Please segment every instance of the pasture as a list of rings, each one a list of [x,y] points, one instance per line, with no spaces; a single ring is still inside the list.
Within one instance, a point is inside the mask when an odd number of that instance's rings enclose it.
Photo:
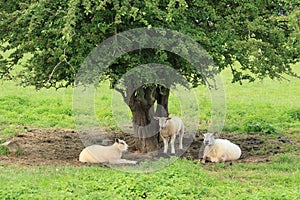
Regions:
[[[138,167],[145,173],[131,173],[129,168],[126,172],[97,165],[88,165],[77,163],[78,155],[83,146],[78,136],[72,113],[72,88],[56,90],[48,90],[44,89],[37,91],[30,87],[24,88],[16,86],[14,82],[1,82],[0,89],[0,143],[12,138],[17,139],[23,146],[23,150],[15,154],[9,154],[5,148],[0,147],[0,199],[7,199],[181,199],[300,199],[300,106],[299,102],[300,94],[300,79],[286,77],[290,80],[274,81],[270,80],[258,81],[241,85],[230,83],[230,72],[225,70],[222,74],[226,97],[226,114],[225,123],[221,137],[231,139],[242,146],[242,159],[237,162],[201,165],[197,157],[201,142],[201,132],[205,132],[208,127],[211,116],[211,109],[210,94],[204,85],[193,90],[198,100],[200,122],[196,136],[196,141],[190,149],[195,150],[174,161],[174,157],[157,159],[156,165],[167,165],[162,169],[151,173],[147,162],[141,162]],[[105,82],[99,87],[95,96],[96,113],[100,126],[113,137],[123,135],[115,120],[111,104],[113,92]],[[180,115],[178,101],[172,94],[169,103],[171,115]],[[300,73],[300,64],[293,66],[296,72]]]

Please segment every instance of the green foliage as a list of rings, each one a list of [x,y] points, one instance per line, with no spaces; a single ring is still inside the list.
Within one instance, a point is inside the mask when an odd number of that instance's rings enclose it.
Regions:
[[[65,87],[73,84],[77,72],[83,61],[91,50],[107,38],[123,31],[141,27],[151,27],[168,28],[190,36],[207,50],[220,70],[230,67],[233,75],[233,82],[245,79],[252,81],[256,78],[281,78],[281,74],[287,74],[294,75],[289,64],[299,61],[299,25],[295,19],[299,19],[299,2],[283,0],[251,2],[224,2],[171,0],[167,1],[144,1],[132,0],[98,1],[94,0],[88,1],[73,0],[69,1],[56,1],[13,1],[0,3],[0,11],[1,15],[0,28],[1,47],[2,51],[15,50],[6,58],[1,59],[0,72],[0,77],[19,77],[24,85],[32,85],[38,88],[45,87]],[[138,64],[147,63],[151,60],[163,64],[167,64],[182,73],[190,83],[196,86],[203,81],[202,77],[185,61],[177,56],[165,51],[149,49],[133,52],[120,58],[110,67],[106,74],[113,84],[126,72]],[[9,73],[14,69],[16,64],[22,64],[22,69],[16,74]],[[25,63],[21,63],[22,58],[29,53],[33,56]],[[241,67],[237,68],[232,64],[236,61],[241,62]],[[184,46],[180,46],[184,52]]]
[[[246,125],[245,130],[248,133],[256,133],[271,134],[278,133],[278,130],[275,128],[274,128],[272,124],[269,124],[263,121],[258,121],[254,122],[252,121],[250,122]]]
[[[290,116],[293,120],[300,121],[300,109],[295,109],[293,110],[292,110],[288,112]]]

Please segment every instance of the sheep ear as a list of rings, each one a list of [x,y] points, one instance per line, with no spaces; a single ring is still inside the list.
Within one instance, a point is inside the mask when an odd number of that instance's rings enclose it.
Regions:
[[[119,139],[117,137],[115,140],[116,143],[119,143]]]
[[[170,117],[166,117],[166,120],[170,120],[172,118]]]
[[[152,117],[156,120],[159,120],[159,117]]]

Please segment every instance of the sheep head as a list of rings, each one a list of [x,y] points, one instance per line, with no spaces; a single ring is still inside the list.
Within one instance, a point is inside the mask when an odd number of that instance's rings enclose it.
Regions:
[[[115,146],[122,152],[124,152],[128,150],[128,146],[125,141],[117,138],[115,140],[114,146]]]
[[[165,129],[168,122],[168,120],[172,119],[169,117],[154,117],[154,119],[159,121],[159,124],[160,130]]]
[[[206,145],[213,145],[214,143],[215,137],[215,133],[205,133],[203,134],[204,138],[203,143]]]

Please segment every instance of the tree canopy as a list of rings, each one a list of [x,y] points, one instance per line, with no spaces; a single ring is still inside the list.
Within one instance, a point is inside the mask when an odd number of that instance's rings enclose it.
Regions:
[[[91,50],[107,38],[121,32],[135,28],[144,27],[153,27],[166,28],[177,31],[190,37],[201,45],[212,57],[220,71],[229,67],[233,75],[233,82],[245,80],[253,81],[257,78],[281,78],[283,74],[296,75],[292,72],[291,65],[299,61],[300,47],[300,31],[299,27],[300,11],[298,0],[284,0],[232,1],[164,0],[157,1],[147,0],[143,1],[135,0],[55,0],[51,1],[43,0],[0,1],[0,26],[1,50],[6,51],[12,48],[13,52],[7,57],[1,58],[0,73],[0,78],[20,78],[22,85],[33,85],[38,88],[47,87],[65,87],[73,84],[80,66]],[[105,72],[113,87],[123,74],[138,64],[153,62],[169,65],[180,72],[195,87],[203,82],[203,77],[185,60],[170,52],[153,49],[146,49],[131,52],[118,59]],[[28,62],[20,62],[23,56],[30,54]],[[22,65],[21,69],[13,73],[16,64]],[[233,64],[237,61],[241,64],[238,68]]]

